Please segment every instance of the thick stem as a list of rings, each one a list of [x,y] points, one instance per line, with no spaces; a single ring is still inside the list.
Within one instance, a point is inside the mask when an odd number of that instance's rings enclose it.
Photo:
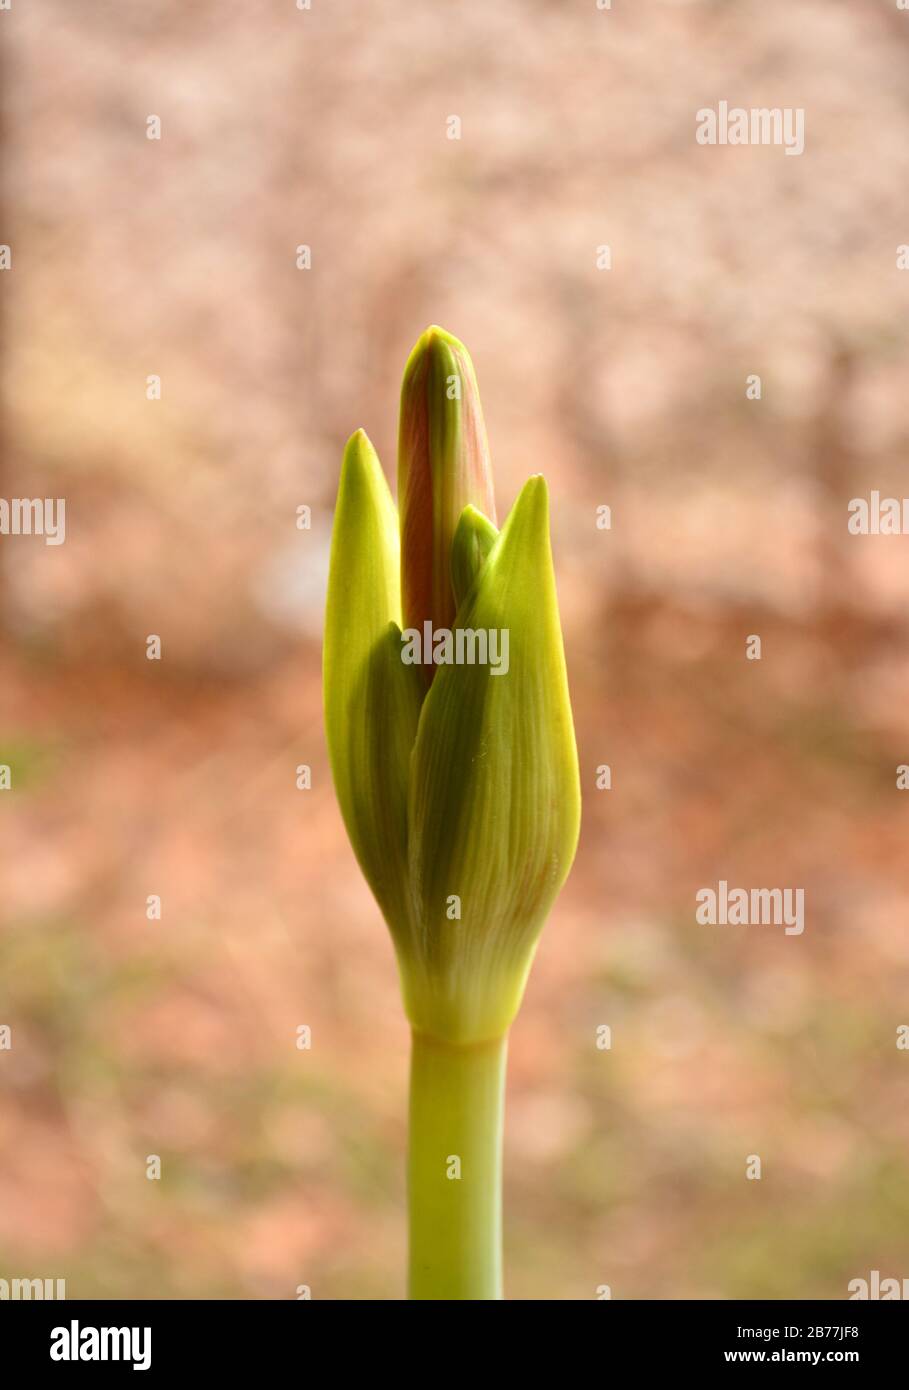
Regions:
[[[507,1037],[469,1046],[456,1046],[414,1031],[411,1070],[409,1156],[410,1260],[409,1298],[420,1300],[489,1300],[501,1298],[501,1174],[502,1128]]]

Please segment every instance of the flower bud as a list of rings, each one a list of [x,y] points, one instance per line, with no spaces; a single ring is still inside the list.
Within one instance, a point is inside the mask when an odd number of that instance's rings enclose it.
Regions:
[[[490,470],[475,378],[465,348],[435,327],[424,334],[407,363],[401,408],[400,527],[379,460],[362,430],[353,435],[346,448],[333,530],[324,652],[325,725],[335,787],[353,848],[393,934],[408,1015],[417,1033],[452,1044],[475,1044],[504,1036],[517,1010],[540,931],[574,858],[580,819],[580,783],[550,544],[547,487],[539,475],[527,480],[500,533],[494,524]],[[462,656],[420,667],[405,661],[404,626],[421,632],[426,621],[461,641]],[[438,670],[430,685],[422,672]]]
[[[404,628],[422,630],[426,620],[436,629],[452,629],[456,610],[451,567],[452,540],[464,508],[471,503],[494,524],[495,506],[487,440],[476,378],[470,356],[462,342],[435,326],[428,328],[415,345],[405,368],[401,395],[398,467],[398,503],[401,533],[401,592]]]

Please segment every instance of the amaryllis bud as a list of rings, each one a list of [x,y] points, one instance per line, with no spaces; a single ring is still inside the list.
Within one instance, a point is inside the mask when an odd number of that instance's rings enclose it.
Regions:
[[[451,546],[463,509],[470,503],[494,524],[496,517],[489,452],[475,373],[468,351],[458,339],[434,325],[419,338],[406,365],[401,392],[398,467],[398,502],[401,532],[401,590],[404,627],[421,631],[428,620],[435,630],[453,628],[456,607],[451,575]]]
[[[409,1161],[410,1297],[421,1299],[487,1299],[501,1297],[501,1131],[506,1035],[517,1011],[540,931],[572,864],[580,822],[580,783],[549,537],[548,496],[542,476],[528,478],[500,533],[496,527],[486,438],[472,363],[462,343],[436,327],[423,334],[407,364],[402,393],[399,470],[400,527],[379,460],[362,430],[353,435],[345,451],[332,540],[324,653],[325,725],[335,787],[353,847],[392,932],[413,1036]],[[448,1182],[451,1156],[464,1165],[463,1181]],[[422,665],[411,659],[422,637]]]

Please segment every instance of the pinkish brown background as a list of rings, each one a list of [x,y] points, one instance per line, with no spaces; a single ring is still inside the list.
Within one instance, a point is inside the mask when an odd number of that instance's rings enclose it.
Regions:
[[[344,438],[364,425],[393,476],[398,382],[408,350],[427,323],[439,322],[468,342],[480,377],[503,516],[529,472],[545,473],[584,788],[584,823],[576,867],[547,927],[512,1041],[506,1149],[506,1286],[510,1298],[591,1299],[605,1282],[617,1298],[845,1298],[852,1277],[909,1275],[909,1056],[895,1042],[909,1015],[909,794],[896,790],[896,766],[909,760],[909,539],[848,536],[845,507],[854,495],[907,493],[909,274],[897,270],[897,246],[909,242],[909,16],[887,0],[593,2],[340,0],[136,4],[19,0],[0,19],[4,69],[2,232],[14,262],[0,277],[5,414],[0,495],[66,497],[66,544],[0,537],[0,754],[14,780],[0,796],[0,1020],[13,1028],[13,1050],[0,1053],[0,1277],[65,1277],[69,1297],[236,1297],[397,1298],[403,1296],[407,1035],[388,936],[348,847],[331,786],[320,713],[320,634],[332,510]],[[695,891],[717,883],[805,888],[806,933],[696,926]],[[806,152],[698,146],[694,113],[719,102],[806,109]],[[147,634],[162,635],[163,661],[145,660]],[[295,790],[295,766],[312,765],[313,790]],[[763,400],[745,400],[748,374],[762,375]],[[762,636],[762,661],[745,661],[747,635]],[[598,764],[611,764],[613,790],[596,791]],[[162,896],[162,921],[146,920],[147,895]],[[147,375],[161,375],[162,400],[146,401]],[[311,1025],[312,1050],[295,1049],[298,1024]],[[150,1153],[162,1156],[162,1181],[145,1179]],[[762,1181],[744,1180],[752,1153],[762,1156]],[[312,530],[295,529],[298,505],[312,507]],[[596,1049],[599,1024],[612,1026],[612,1051]],[[312,246],[312,270],[295,268],[299,244]],[[148,115],[161,117],[162,140],[145,139]],[[613,529],[596,529],[599,505],[612,506]],[[446,139],[448,115],[461,116],[462,140]]]

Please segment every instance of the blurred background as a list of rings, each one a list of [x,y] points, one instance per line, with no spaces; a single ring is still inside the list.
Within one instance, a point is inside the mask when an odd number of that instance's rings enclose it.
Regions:
[[[586,805],[578,862],[545,932],[511,1046],[506,1149],[506,1286],[510,1298],[589,1299],[606,1283],[616,1298],[845,1298],[852,1277],[909,1276],[908,1057],[895,1042],[909,1015],[909,796],[896,790],[896,767],[909,760],[908,539],[847,534],[851,497],[907,494],[909,275],[897,269],[897,246],[909,242],[909,17],[890,0],[617,0],[605,11],[592,0],[358,0],[195,0],[33,2],[0,14],[4,70],[2,230],[13,264],[0,278],[4,415],[0,496],[66,498],[66,544],[0,539],[0,758],[13,772],[1,799],[0,1016],[14,1042],[0,1057],[0,1277],[65,1277],[69,1297],[232,1297],[401,1298],[405,1287],[404,1155],[408,1041],[388,935],[349,850],[330,782],[320,715],[320,634],[332,512],[343,440],[365,426],[393,482],[398,382],[411,343],[434,321],[466,340],[480,377],[503,517],[528,473],[545,472]],[[733,886],[804,887],[807,930],[696,926],[694,893],[723,877]],[[806,108],[806,151],[697,145],[695,111],[718,104]],[[148,635],[162,637],[162,661],[146,660]],[[762,660],[744,658],[750,634],[762,637]],[[746,399],[748,375],[761,375],[762,399]]]

